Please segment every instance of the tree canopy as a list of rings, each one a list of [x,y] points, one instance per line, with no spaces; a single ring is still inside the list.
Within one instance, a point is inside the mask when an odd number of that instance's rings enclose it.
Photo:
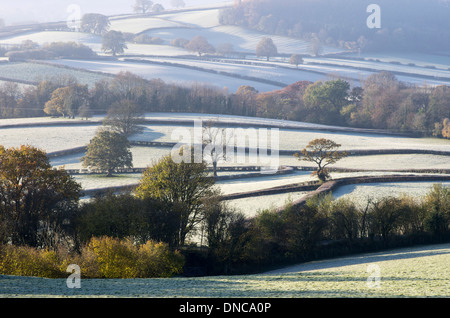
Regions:
[[[326,168],[328,166],[335,163],[346,156],[348,153],[338,151],[341,145],[334,142],[334,141],[322,138],[310,141],[308,145],[300,153],[296,153],[294,156],[302,160],[316,163],[318,167],[317,170],[312,174],[317,175],[320,181],[324,181],[329,178],[329,174]]]
[[[278,50],[273,41],[271,38],[266,37],[259,42],[256,48],[256,55],[258,56],[262,56],[267,58],[267,61],[269,61],[270,57],[276,56],[278,54]]]
[[[70,231],[71,220],[73,221],[81,192],[81,186],[63,169],[59,170],[52,168],[45,152],[30,146],[25,146],[7,149],[0,145],[0,237],[17,245],[26,245],[36,247],[51,247],[63,240]]]
[[[205,163],[188,163],[184,162],[176,163],[170,155],[163,158],[145,171],[136,192],[137,196],[141,198],[150,198],[160,200],[164,202],[172,204],[174,208],[180,213],[179,234],[179,244],[184,245],[186,237],[203,218],[204,208],[204,200],[216,194],[214,186],[214,179],[209,176],[209,172]]]
[[[215,48],[209,43],[205,37],[201,36],[195,36],[191,41],[187,43],[184,47],[186,49],[193,52],[197,52],[199,56],[206,53],[213,53],[215,52]]]
[[[88,13],[83,15],[81,23],[81,31],[84,32],[92,33],[94,34],[101,35],[107,32],[110,26],[110,22],[108,17],[104,15],[95,13]]]
[[[125,39],[122,32],[116,31],[110,31],[103,35],[102,40],[102,50],[111,53],[114,57],[115,55],[124,53],[124,50],[128,48],[125,42]]]
[[[129,150],[130,146],[127,137],[122,134],[110,130],[100,129],[95,137],[91,141],[87,147],[87,151],[85,156],[80,159],[84,167],[88,167],[100,170],[106,172],[108,177],[112,176],[115,169],[120,168],[132,168],[132,154]]]

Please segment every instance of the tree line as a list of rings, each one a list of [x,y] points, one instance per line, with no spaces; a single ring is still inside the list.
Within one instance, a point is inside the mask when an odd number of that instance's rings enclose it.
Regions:
[[[128,72],[122,72],[111,78],[100,80],[92,87],[80,84],[73,76],[51,77],[43,80],[35,86],[28,86],[21,90],[17,83],[8,82],[0,86],[0,118],[55,116],[88,118],[95,114],[106,114],[113,104],[125,101],[134,103],[141,112],[187,112],[234,115],[290,120],[314,123],[352,127],[381,129],[420,136],[430,136],[450,138],[450,88],[445,85],[434,87],[416,87],[400,82],[392,73],[386,72],[371,75],[358,86],[351,87],[350,83],[341,79],[314,82],[304,81],[297,82],[282,89],[269,92],[258,92],[253,86],[241,86],[235,93],[204,84],[195,84],[187,86],[166,83],[159,79],[148,80]]]
[[[438,0],[423,0],[411,2],[407,0],[392,1],[386,0],[381,0],[377,2],[381,9],[381,28],[370,29],[367,25],[369,14],[366,9],[369,3],[356,0],[345,0],[332,2],[325,0],[314,1],[308,0],[291,0],[283,1],[282,7],[277,0],[253,0],[251,1],[236,1],[233,7],[221,9],[219,17],[220,23],[226,25],[236,25],[250,28],[268,34],[291,36],[345,49],[368,51],[400,51],[441,52],[449,49],[449,22],[448,18],[450,11],[448,4]]]
[[[450,189],[438,184],[434,185],[423,198],[403,197],[386,197],[357,203],[348,199],[334,199],[332,194],[315,196],[301,206],[288,205],[283,211],[264,210],[250,218],[245,216],[245,211],[232,208],[224,201],[205,163],[175,162],[169,154],[149,166],[143,174],[136,190],[126,194],[109,193],[81,203],[82,187],[63,169],[52,169],[45,153],[30,146],[23,146],[16,148],[0,148],[0,274],[38,275],[61,277],[68,264],[78,264],[86,277],[118,278],[133,277],[162,277],[180,274],[184,268],[197,267],[202,269],[201,274],[233,274],[257,271],[296,262],[407,245],[443,242],[450,240]],[[202,249],[197,249],[188,242],[196,242]]]

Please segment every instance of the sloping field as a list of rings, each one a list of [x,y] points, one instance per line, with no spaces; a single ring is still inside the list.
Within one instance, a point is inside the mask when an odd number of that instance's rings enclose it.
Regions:
[[[119,298],[123,297],[194,298],[249,298],[253,297],[264,298],[329,298],[422,297],[450,297],[450,273],[447,268],[450,261],[450,244],[443,244],[394,250],[302,264],[258,275],[201,277],[195,278],[96,280],[81,280],[81,289],[68,289],[65,279],[52,279],[0,276],[0,297],[51,297],[108,297]]]
[[[107,77],[107,74],[99,74],[81,70],[70,69],[54,65],[37,63],[19,62],[13,63],[0,63],[0,77],[11,80],[11,81],[36,83],[48,78],[61,77],[74,77],[80,84],[84,84],[93,87],[95,83]]]
[[[183,27],[183,24],[172,21],[158,17],[147,17],[133,18],[132,17],[125,19],[110,19],[111,23],[110,30],[113,30],[123,32],[128,32],[136,34],[143,32],[150,29],[154,29],[176,27]]]
[[[408,195],[414,198],[419,198],[424,196],[431,190],[433,183],[425,182],[401,182],[397,183],[381,183],[367,184],[349,185],[343,186],[332,192],[335,198],[347,198],[358,204],[365,205],[368,199],[372,199],[375,200],[390,196],[399,197],[403,195]],[[446,187],[450,187],[450,182],[443,182],[442,185]]]
[[[182,67],[157,65],[131,62],[113,61],[87,61],[65,60],[60,60],[55,63],[77,68],[83,68],[91,71],[100,72],[111,74],[117,74],[123,71],[128,71],[149,80],[154,79],[160,79],[168,83],[183,85],[191,85],[194,83],[204,84],[222,89],[226,88],[231,92],[235,93],[241,85],[247,85],[255,87],[258,91],[272,91],[280,88],[280,86],[273,85],[250,80],[237,79],[229,76],[196,70],[188,69]],[[149,49],[148,54],[153,53]]]
[[[97,48],[98,49],[101,45],[101,36],[96,35],[87,33],[76,32],[60,31],[42,31],[40,32],[36,32],[19,35],[0,39],[0,44],[19,45],[26,40],[30,40],[37,43],[41,45],[48,43],[55,42],[79,42],[88,45],[93,48]]]

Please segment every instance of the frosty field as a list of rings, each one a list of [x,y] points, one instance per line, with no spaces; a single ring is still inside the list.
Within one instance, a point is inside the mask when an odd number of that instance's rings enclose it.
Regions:
[[[368,199],[377,200],[390,196],[399,197],[406,195],[410,196],[414,198],[419,198],[424,196],[432,189],[433,183],[429,182],[400,182],[396,183],[384,183],[364,184],[343,186],[334,191],[333,192],[333,196],[338,199],[341,198],[346,198],[351,200],[354,202],[363,206],[367,203]],[[450,182],[442,182],[441,184],[446,187],[450,187]]]
[[[8,79],[12,81],[24,81],[37,83],[37,82],[54,77],[61,77],[68,76],[73,77],[81,84],[87,85],[92,88],[95,84],[95,83],[109,76],[108,75],[98,74],[81,70],[69,69],[48,64],[19,62],[17,63],[0,63],[0,77]]]
[[[255,87],[258,91],[272,91],[281,88],[278,86],[250,80],[238,80],[229,76],[196,70],[188,69],[181,67],[139,63],[134,62],[112,61],[87,61],[65,60],[60,60],[55,63],[77,68],[83,68],[92,71],[115,75],[119,73],[128,71],[149,80],[154,79],[160,79],[168,83],[186,85],[193,82],[215,87],[222,89],[226,88],[231,92],[235,93],[241,85],[247,85]],[[147,47],[147,53],[152,53],[151,48]]]
[[[0,297],[29,298],[35,297],[46,298],[73,297],[84,298],[95,297],[120,298],[124,297],[167,298],[292,298],[376,298],[380,297],[395,298],[413,297],[417,298],[430,297],[446,298],[450,296],[450,273],[447,268],[450,261],[450,244],[443,244],[401,249],[306,263],[256,275],[202,277],[194,278],[98,280],[81,280],[81,289],[68,289],[65,279],[52,279],[0,276]]]

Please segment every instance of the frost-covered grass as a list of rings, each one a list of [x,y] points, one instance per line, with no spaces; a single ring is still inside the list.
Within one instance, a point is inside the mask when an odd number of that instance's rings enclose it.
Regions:
[[[65,279],[51,279],[5,276],[0,276],[0,297],[51,297],[109,297],[114,298],[129,297],[172,298],[286,298],[372,298],[381,297],[385,298],[418,297],[450,297],[450,272],[448,266],[450,259],[450,244],[435,245],[407,248],[307,263],[257,275],[225,276],[186,278],[151,279],[89,280],[81,278],[81,289],[68,289]]]
[[[245,85],[253,86],[260,91],[272,91],[281,88],[277,86],[250,80],[243,80],[219,74],[195,70],[187,69],[182,67],[158,65],[118,61],[88,61],[62,60],[54,62],[72,67],[83,68],[92,71],[114,74],[124,71],[128,71],[133,73],[146,79],[160,79],[168,83],[183,85],[192,85],[192,83],[198,83],[216,87],[221,89],[226,88],[231,92],[235,92],[240,86]],[[150,55],[154,53],[150,46],[146,46],[147,52]]]
[[[368,68],[372,69],[376,71],[385,71],[398,72],[421,75],[432,76],[436,76],[445,77],[450,79],[450,71],[446,68],[445,70],[437,69],[430,69],[421,67],[406,65],[401,65],[390,63],[380,63],[371,61],[351,60],[335,58],[321,58],[319,59],[309,58],[306,60],[310,62],[323,63],[327,63],[339,66],[347,66],[361,68]]]
[[[101,46],[101,36],[96,35],[88,33],[77,32],[59,31],[42,31],[38,32],[30,33],[0,39],[0,44],[8,44],[13,45],[20,44],[26,40],[30,40],[39,44],[42,45],[53,42],[73,42],[82,43],[91,47],[97,47]]]
[[[94,125],[84,126],[85,125],[75,126],[69,126],[27,127],[0,129],[0,144],[6,147],[16,147],[22,145],[29,145],[43,150],[49,153],[78,147],[82,147],[88,144],[91,138],[95,136],[98,126]]]
[[[69,69],[47,64],[19,62],[15,63],[0,63],[0,77],[7,78],[12,80],[38,82],[45,79],[55,77],[70,76],[76,78],[80,84],[84,84],[92,87],[99,81],[105,77],[105,75],[88,72],[81,70]]]
[[[294,192],[292,193],[278,194],[265,196],[244,198],[234,200],[226,201],[230,208],[234,208],[237,212],[241,212],[247,217],[254,217],[260,212],[264,210],[271,210],[279,208],[284,206],[290,203],[303,197],[309,193],[307,192]]]
[[[179,27],[184,25],[182,24],[159,17],[145,17],[133,18],[132,17],[125,19],[110,19],[111,24],[109,29],[122,32],[127,32],[136,34],[151,29],[165,28],[174,27]]]
[[[400,63],[404,65],[408,65],[422,67],[433,66],[445,70],[449,68],[450,64],[450,56],[446,55],[436,55],[423,53],[411,52],[392,52],[388,55],[381,53],[361,53],[360,57],[369,60],[378,60],[381,62],[389,63],[390,62],[396,62]]]
[[[173,57],[171,58],[144,58],[144,60],[150,60],[150,61],[185,65],[191,67],[196,67],[209,70],[231,74],[241,75],[266,80],[275,81],[279,83],[284,83],[286,86],[296,82],[300,79],[315,82],[321,80],[325,80],[327,76],[325,75],[299,70],[292,68],[280,68],[267,63],[267,66],[259,66],[235,63],[231,60],[214,61],[195,59],[190,60]]]
[[[214,27],[219,25],[219,9],[208,9],[206,10],[200,9],[193,11],[189,12],[185,12],[173,13],[159,15],[159,17],[174,22],[192,27],[201,28],[209,28]]]
[[[140,174],[116,174],[111,177],[107,177],[104,175],[91,174],[93,175],[78,175],[74,176],[75,181],[81,184],[82,188],[85,190],[104,188],[114,187],[118,187],[131,185],[139,183],[139,181],[143,176]]]
[[[419,198],[425,196],[432,188],[435,183],[429,182],[399,182],[395,183],[379,183],[367,184],[349,185],[343,186],[334,191],[333,192],[333,196],[338,199],[343,198],[349,199],[358,204],[365,205],[369,199],[377,201],[376,200],[386,197],[394,196],[395,197],[410,196],[414,198]],[[442,186],[450,187],[450,182],[442,182]]]

